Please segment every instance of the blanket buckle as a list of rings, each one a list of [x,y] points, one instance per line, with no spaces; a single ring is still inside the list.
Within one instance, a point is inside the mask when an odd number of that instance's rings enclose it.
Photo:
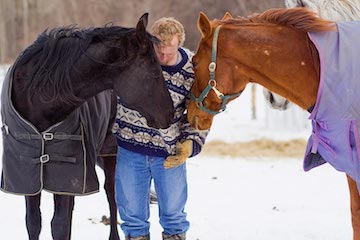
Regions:
[[[47,133],[43,133],[43,138],[46,142],[47,141],[53,140],[54,136],[53,133],[51,133],[45,132]]]
[[[48,154],[43,154],[45,155],[40,156],[40,162],[43,163],[47,163],[50,159],[50,158]]]

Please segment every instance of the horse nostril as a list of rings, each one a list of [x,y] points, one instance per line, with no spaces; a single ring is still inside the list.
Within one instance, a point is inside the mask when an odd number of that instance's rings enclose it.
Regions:
[[[269,96],[269,101],[272,105],[275,101],[274,97],[272,93],[270,93]]]

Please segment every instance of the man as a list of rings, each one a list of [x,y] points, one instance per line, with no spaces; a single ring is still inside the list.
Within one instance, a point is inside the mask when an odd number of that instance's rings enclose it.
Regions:
[[[116,199],[121,219],[125,222],[121,226],[127,240],[143,240],[150,239],[149,231],[150,225],[148,221],[150,213],[149,206],[150,185],[153,178],[158,199],[160,223],[164,230],[162,236],[164,240],[185,240],[189,226],[184,209],[187,198],[186,159],[199,153],[205,141],[208,131],[198,131],[190,127],[185,112],[191,87],[194,80],[194,74],[191,59],[193,54],[188,50],[182,47],[185,39],[185,33],[182,24],[173,18],[161,18],[152,25],[152,34],[161,39],[161,44],[154,47],[163,70],[164,77],[173,101],[176,113],[172,124],[168,129],[155,129],[148,126],[145,119],[137,112],[122,105],[120,99],[118,100],[116,121],[113,130],[117,138],[118,150],[115,181]]]

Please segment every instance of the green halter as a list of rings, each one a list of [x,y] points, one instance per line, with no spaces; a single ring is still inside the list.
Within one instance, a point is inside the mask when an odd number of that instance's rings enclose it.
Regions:
[[[241,92],[236,94],[226,95],[225,95],[219,91],[216,87],[217,81],[216,83],[215,76],[216,65],[217,45],[217,41],[221,25],[220,25],[215,28],[214,35],[212,45],[212,57],[211,62],[209,65],[209,71],[210,79],[207,86],[206,87],[197,99],[191,91],[191,98],[195,103],[197,107],[206,112],[210,114],[215,115],[222,112],[226,109],[226,104],[228,103],[229,99],[237,97],[241,94]],[[221,107],[218,111],[211,110],[204,106],[203,102],[206,97],[211,90],[213,90],[214,91],[218,98],[222,100]]]

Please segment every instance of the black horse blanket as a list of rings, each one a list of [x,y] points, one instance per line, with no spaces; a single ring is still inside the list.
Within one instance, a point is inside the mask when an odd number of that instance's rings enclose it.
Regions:
[[[74,111],[64,120],[52,126],[43,132],[39,132],[34,126],[17,112],[11,101],[11,91],[13,70],[10,69],[4,80],[1,98],[1,106],[3,146],[1,189],[6,192],[25,195],[36,195],[43,189],[53,193],[75,195],[83,195],[97,192],[99,188],[98,179],[95,170],[96,161],[105,140],[107,141],[107,153],[116,153],[116,143],[110,131],[110,118],[112,107],[112,96],[111,91],[105,91],[90,99]]]

